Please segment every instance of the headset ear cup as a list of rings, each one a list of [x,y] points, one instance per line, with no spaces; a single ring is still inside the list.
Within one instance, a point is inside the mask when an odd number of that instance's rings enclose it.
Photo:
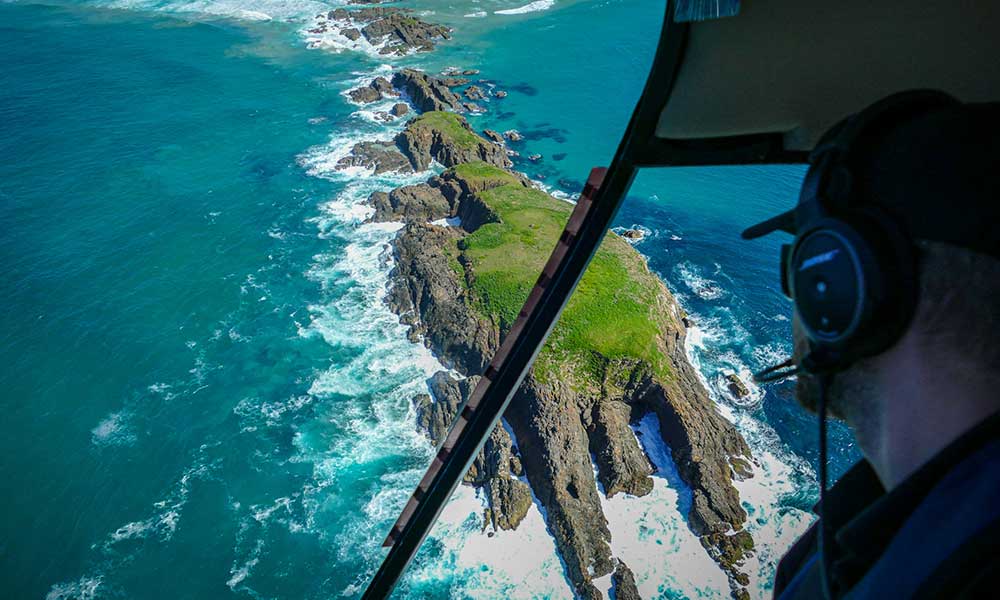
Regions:
[[[919,287],[915,245],[894,221],[875,209],[867,209],[856,214],[852,220],[853,226],[866,241],[873,258],[873,282],[871,298],[872,323],[857,344],[856,352],[861,356],[869,356],[883,352],[894,345],[902,337],[913,318],[918,300]]]
[[[826,218],[818,221],[815,227],[799,236],[791,252],[788,271],[788,279],[798,318],[814,348],[829,356],[848,356],[860,331],[866,330],[871,317],[870,282],[877,272],[872,253],[864,239],[854,228],[839,219]]]
[[[839,364],[849,364],[859,359],[880,353],[896,343],[912,319],[916,301],[916,266],[912,246],[904,234],[891,221],[875,213],[858,212],[846,219],[830,218],[821,220],[815,228],[797,240],[789,262],[788,277],[797,313],[813,346]],[[813,288],[820,284],[829,289],[823,297]],[[826,256],[832,257],[821,265],[818,261]]]

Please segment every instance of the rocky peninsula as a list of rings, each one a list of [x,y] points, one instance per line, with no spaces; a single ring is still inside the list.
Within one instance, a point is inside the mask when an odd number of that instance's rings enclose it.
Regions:
[[[654,469],[631,425],[653,413],[682,479],[690,488],[692,502],[687,522],[709,553],[729,574],[734,597],[747,597],[748,576],[739,569],[753,543],[733,480],[750,476],[750,450],[740,433],[718,413],[685,354],[683,314],[667,287],[649,270],[642,256],[617,234],[609,233],[504,417],[505,425],[495,429],[464,481],[480,488],[487,503],[484,527],[515,529],[537,498],[579,598],[601,598],[592,580],[610,574],[619,598],[639,597],[630,569],[611,554],[611,535],[598,494],[643,496],[652,490]],[[512,170],[501,144],[478,136],[460,114],[430,110],[412,120],[392,141],[358,144],[343,166],[363,164],[375,170],[421,171],[435,160],[447,169],[423,183],[372,194],[373,221],[402,221],[404,225],[394,242],[395,265],[389,297],[391,307],[409,327],[411,339],[424,341],[461,379],[442,371],[429,381],[431,393],[414,397],[419,426],[435,444],[439,442],[513,323],[573,207],[548,195]]]
[[[485,502],[483,529],[516,529],[535,502],[539,503],[578,598],[602,598],[593,580],[610,575],[617,599],[640,598],[631,568],[612,554],[610,533],[599,494],[642,496],[652,492],[655,469],[642,444],[665,443],[691,496],[688,525],[728,575],[734,598],[747,598],[748,576],[739,569],[753,545],[734,480],[751,476],[749,447],[736,429],[720,416],[684,352],[686,321],[673,296],[624,237],[609,233],[509,408],[467,474],[464,482],[479,489]],[[411,339],[428,345],[447,367],[428,380],[429,393],[413,398],[418,428],[439,445],[514,321],[570,215],[572,205],[549,196],[511,168],[509,145],[525,139],[518,131],[476,133],[461,113],[477,113],[488,92],[468,79],[479,71],[452,69],[438,77],[406,67],[348,92],[359,105],[391,98],[397,103],[385,121],[417,113],[393,139],[358,142],[338,164],[339,169],[362,167],[377,173],[416,173],[438,164],[446,170],[424,182],[370,195],[371,221],[404,223],[392,246],[395,260],[388,297],[390,306],[408,326]],[[339,28],[338,34],[381,46],[380,52],[401,54],[433,48],[433,39],[448,39],[448,29],[416,20],[404,10],[376,7],[357,10],[338,9],[321,16],[319,28]],[[661,440],[639,440],[633,426],[650,413],[658,420]]]

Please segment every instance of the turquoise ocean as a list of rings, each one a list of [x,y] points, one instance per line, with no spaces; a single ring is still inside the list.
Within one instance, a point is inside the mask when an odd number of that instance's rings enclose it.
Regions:
[[[470,119],[474,127],[522,131],[521,155],[540,153],[543,160],[518,162],[516,168],[570,200],[592,166],[608,164],[641,89],[657,40],[663,4],[641,0],[439,0],[401,3],[456,30],[434,53],[388,58],[309,35],[313,16],[338,4],[309,0],[111,0],[73,3],[0,2],[0,412],[0,585],[5,598],[357,598],[384,555],[380,542],[431,458],[429,443],[416,431],[410,400],[440,366],[428,350],[407,340],[405,329],[383,303],[396,225],[364,224],[368,194],[429,176],[381,177],[332,169],[355,141],[387,137],[402,124],[383,124],[344,92],[398,66],[471,68],[509,94]],[[791,382],[735,400],[725,391],[724,374],[757,371],[788,354],[791,307],[777,288],[778,239],[747,243],[737,237],[742,228],[794,203],[802,167],[662,170],[641,175],[617,223],[648,232],[637,246],[694,318],[687,348],[718,404],[751,442],[757,462],[755,477],[740,486],[759,549],[751,564],[754,595],[768,597],[775,561],[812,520],[808,512],[816,499],[814,422],[795,406]],[[516,532],[481,533],[482,505],[472,489],[461,487],[396,592],[399,598],[570,598],[570,588],[537,508]],[[616,555],[626,557],[645,596],[657,598],[727,597],[726,579],[698,544],[679,511],[685,491],[666,475],[648,498],[615,498],[606,502]],[[834,473],[842,472],[858,454],[845,430],[834,428]],[[661,448],[653,457],[669,475],[669,455]]]

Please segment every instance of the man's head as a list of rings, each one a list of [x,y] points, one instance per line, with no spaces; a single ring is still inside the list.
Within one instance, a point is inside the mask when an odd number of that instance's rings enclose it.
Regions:
[[[797,364],[816,371],[834,372],[829,408],[833,415],[845,417],[875,408],[865,400],[877,394],[878,375],[902,347],[916,356],[937,356],[939,365],[958,363],[996,370],[996,355],[990,342],[969,342],[968,337],[984,330],[989,341],[996,331],[1000,224],[1000,104],[964,104],[939,92],[915,91],[891,96],[838,124],[824,136],[810,157],[811,164],[797,208],[747,230],[743,237],[752,238],[778,229],[797,235],[782,259],[787,292],[796,300],[795,344]],[[817,378],[804,374],[799,381],[799,397],[807,407],[816,408]]]

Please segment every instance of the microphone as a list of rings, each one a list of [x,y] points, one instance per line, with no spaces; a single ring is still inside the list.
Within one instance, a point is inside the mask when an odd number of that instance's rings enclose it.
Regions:
[[[796,364],[793,357],[789,357],[788,359],[758,372],[753,374],[754,381],[758,383],[768,383],[777,382],[796,375],[804,370],[802,366]]]

